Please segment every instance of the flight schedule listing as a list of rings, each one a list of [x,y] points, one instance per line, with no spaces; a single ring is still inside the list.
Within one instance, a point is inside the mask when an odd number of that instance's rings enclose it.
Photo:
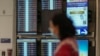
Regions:
[[[42,35],[51,35],[50,31],[49,30],[49,20],[52,19],[52,18],[55,14],[63,12],[62,11],[62,6],[63,8],[62,4],[63,2],[62,1],[64,0],[41,0],[41,10],[42,8],[41,13],[41,19],[42,23],[41,21],[42,27],[41,26],[42,30],[40,31],[42,31]]]
[[[55,51],[57,44],[58,46],[59,40],[51,40],[53,39],[49,40],[48,39],[46,40],[41,40],[41,56],[55,56],[53,55],[54,53],[54,49]]]
[[[31,33],[34,34],[32,33],[36,34],[37,30],[37,0],[18,0],[17,3],[18,1],[17,6],[17,32],[20,33]]]
[[[62,7],[62,0],[42,0],[42,10],[50,10],[61,9]]]
[[[72,20],[74,25],[76,28],[77,34],[75,35],[87,35],[88,33],[88,1],[86,0],[67,0],[67,5],[66,9],[67,9],[66,13],[68,17]]]
[[[17,39],[17,56],[37,56],[37,54],[36,51],[37,53],[36,46],[36,40],[34,39]]]

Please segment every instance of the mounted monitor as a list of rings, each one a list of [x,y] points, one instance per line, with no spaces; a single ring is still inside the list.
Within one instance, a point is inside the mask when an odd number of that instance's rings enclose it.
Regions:
[[[67,1],[66,4],[67,4],[66,11],[67,16],[73,21],[74,25],[76,28],[76,30],[77,34],[75,35],[87,35],[88,33],[88,0],[65,0]]]
[[[51,35],[49,31],[49,21],[55,14],[63,12],[62,11],[62,0],[41,0],[41,3],[42,7],[41,5],[42,9],[41,13],[42,25],[42,35]]]
[[[59,40],[57,39],[41,39],[41,56],[53,56],[54,50],[55,50],[57,45],[59,44]],[[89,42],[86,38],[85,40],[77,40],[78,45],[79,49],[79,56],[88,56],[88,53],[89,49],[88,51],[89,47]]]
[[[37,0],[17,0],[17,33],[20,34],[36,34],[37,32]]]
[[[41,0],[42,6],[42,10],[51,10],[62,9],[62,0]]]
[[[36,39],[17,39],[17,52],[16,50],[17,56],[37,56],[37,48]]]

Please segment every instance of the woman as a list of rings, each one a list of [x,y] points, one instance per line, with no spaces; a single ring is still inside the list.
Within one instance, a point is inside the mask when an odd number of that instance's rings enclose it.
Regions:
[[[55,15],[51,20],[50,18],[50,31],[56,36],[60,39],[60,42],[56,49],[54,53],[54,56],[78,56],[78,49],[77,45],[76,40],[74,37],[76,33],[75,28],[73,25],[72,21],[68,18],[67,18],[65,14],[59,14]]]

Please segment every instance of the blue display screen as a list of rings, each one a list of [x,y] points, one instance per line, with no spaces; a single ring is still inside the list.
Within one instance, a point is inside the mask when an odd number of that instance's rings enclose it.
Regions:
[[[88,44],[88,40],[77,40],[78,45],[79,49],[79,56],[88,56],[88,46],[89,48]]]
[[[67,7],[66,8],[67,12],[66,10],[66,15],[72,20],[74,25],[76,28],[76,30],[77,34],[75,35],[87,35],[88,33],[88,1],[86,0],[67,0],[67,5],[66,3]]]

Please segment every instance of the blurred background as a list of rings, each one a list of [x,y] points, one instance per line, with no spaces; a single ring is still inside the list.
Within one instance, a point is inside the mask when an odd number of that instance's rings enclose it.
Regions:
[[[0,56],[35,56],[54,56],[50,53],[54,54],[53,53],[59,41],[56,37],[52,36],[50,32],[49,31],[49,19],[51,19],[55,14],[60,13],[65,13],[74,23],[75,28],[76,26],[76,35],[77,41],[79,48],[79,56],[100,56],[100,33],[99,35],[100,31],[99,29],[100,27],[99,23],[100,19],[99,20],[100,15],[99,0],[0,0]]]

